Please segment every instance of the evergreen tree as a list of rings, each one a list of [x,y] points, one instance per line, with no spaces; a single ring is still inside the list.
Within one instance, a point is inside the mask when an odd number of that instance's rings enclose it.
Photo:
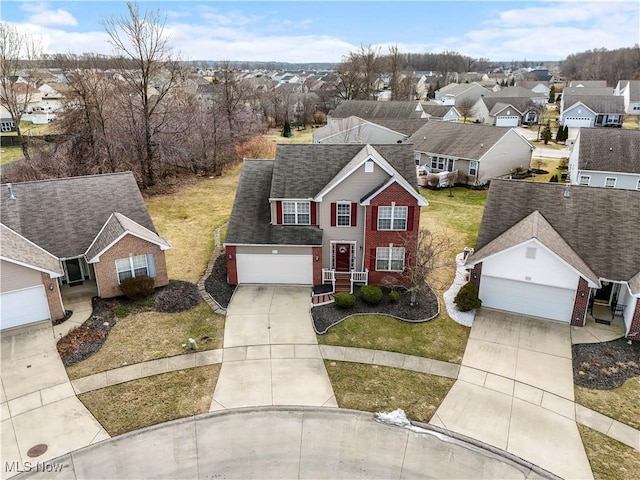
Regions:
[[[512,77],[510,82],[509,85],[510,86],[515,86],[515,77]]]
[[[541,134],[541,136],[543,140],[545,145],[547,145],[550,139],[551,141],[552,137],[552,132],[549,123],[548,123],[543,130]]]
[[[568,140],[569,136],[569,130],[567,125],[564,126],[563,135],[563,141],[564,141]]]
[[[293,135],[291,131],[291,127],[289,122],[287,120],[284,124],[282,136],[285,137],[292,137]]]
[[[548,103],[554,103],[555,101],[555,87],[553,84],[550,88]]]

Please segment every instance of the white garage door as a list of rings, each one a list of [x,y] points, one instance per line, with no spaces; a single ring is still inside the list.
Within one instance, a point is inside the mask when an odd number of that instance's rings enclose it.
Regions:
[[[534,316],[569,322],[572,314],[575,297],[575,290],[554,287],[487,276],[482,275],[479,294],[483,306]]]
[[[592,119],[588,117],[566,117],[564,121],[564,125],[568,126],[569,128],[573,128],[590,127]]]
[[[496,126],[505,127],[517,127],[519,123],[519,117],[515,116],[500,116],[496,118]]]
[[[311,255],[260,254],[237,254],[236,259],[238,278],[238,284],[256,283],[259,284],[292,284],[313,285],[313,264]]]
[[[38,286],[4,293],[0,296],[1,329],[5,329],[25,325],[36,322],[49,319],[50,314],[44,287],[42,285]]]

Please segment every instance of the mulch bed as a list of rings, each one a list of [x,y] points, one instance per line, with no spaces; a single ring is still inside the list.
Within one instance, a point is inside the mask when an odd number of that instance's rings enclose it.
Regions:
[[[97,297],[92,297],[92,316],[80,326],[72,330],[57,342],[58,351],[65,367],[78,363],[86,359],[98,351],[107,339],[112,328],[117,322],[117,316],[114,312],[120,307],[125,307],[128,314],[139,313],[145,311],[176,312],[184,311],[197,305],[200,301],[199,293],[196,285],[188,282],[171,280],[168,285],[157,289],[152,296],[150,302],[138,303],[124,297],[105,299]]]
[[[333,303],[312,308],[311,312],[315,330],[320,334],[326,333],[330,327],[335,325],[347,317],[356,314],[380,314],[392,316],[404,321],[416,323],[428,321],[438,315],[438,301],[434,292],[429,288],[424,289],[417,295],[417,302],[414,306],[410,305],[410,294],[407,290],[401,292],[400,300],[395,303],[390,302],[386,293],[379,305],[370,305],[362,301],[359,297],[359,286],[353,290],[356,297],[356,303],[354,307],[349,309],[341,309]]]
[[[224,253],[216,258],[211,274],[205,281],[205,289],[221,307],[226,308],[228,306],[236,287],[232,286],[227,283],[227,276],[226,259]]]
[[[640,376],[640,342],[634,342],[630,345],[627,339],[621,338],[616,340],[608,342],[588,344],[578,344],[572,346],[573,360],[573,374],[575,384],[592,389],[607,390],[619,387],[629,378]]]

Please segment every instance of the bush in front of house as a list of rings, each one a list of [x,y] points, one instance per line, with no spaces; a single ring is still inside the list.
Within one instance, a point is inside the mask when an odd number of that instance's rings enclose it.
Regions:
[[[379,304],[383,297],[383,293],[381,287],[376,285],[366,285],[360,288],[360,298],[366,303],[370,305],[375,305]]]
[[[355,304],[356,298],[353,294],[346,292],[339,292],[335,294],[334,299],[337,307],[343,309],[347,309],[352,308]]]
[[[186,281],[170,280],[168,285],[161,290],[157,295],[155,309],[160,312],[169,313],[176,313],[188,310],[198,305],[201,299],[197,285]]]
[[[391,290],[388,295],[388,298],[391,303],[397,303],[400,299],[400,293],[396,290]]]
[[[482,302],[478,296],[478,289],[472,284],[468,282],[461,287],[454,300],[455,305],[457,306],[460,311],[464,312],[479,308],[481,307]]]
[[[137,300],[148,297],[154,291],[154,279],[148,276],[137,276],[139,277],[127,278],[121,282],[120,287],[123,295],[132,300]]]

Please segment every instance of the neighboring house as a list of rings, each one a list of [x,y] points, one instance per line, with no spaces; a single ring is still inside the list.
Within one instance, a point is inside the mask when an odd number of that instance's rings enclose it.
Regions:
[[[504,87],[499,91],[488,94],[487,97],[494,98],[501,98],[518,99],[526,101],[528,100],[535,103],[540,106],[546,105],[548,98],[548,94],[536,93],[531,90],[518,86]]]
[[[312,133],[314,144],[340,144],[349,143],[372,144],[392,144],[401,143],[407,139],[409,135],[418,130],[428,120],[424,119],[409,119],[405,120],[399,119],[369,121],[354,116],[342,119],[337,119],[323,127],[314,129]],[[390,127],[384,126],[386,122]]]
[[[611,131],[600,129],[581,129],[572,148],[569,160],[569,177],[572,184],[576,184],[601,187],[640,190],[640,131],[618,129]]]
[[[443,105],[459,105],[463,102],[468,101],[476,102],[482,95],[486,95],[490,93],[490,91],[476,82],[465,84],[452,83],[440,89],[435,92],[435,101]]]
[[[333,110],[329,114],[327,119],[328,123],[340,119],[348,118],[354,116],[365,120],[374,121],[381,119],[418,119],[429,117],[423,110],[419,101],[387,101],[383,102],[372,100],[346,100],[341,103]]]
[[[524,88],[533,92],[541,95],[548,99],[550,91],[550,88],[547,83],[543,82],[533,81],[519,81],[517,86]]]
[[[64,314],[64,289],[82,283],[95,284],[96,294],[105,299],[121,295],[120,282],[126,278],[145,275],[155,278],[155,287],[166,285],[168,280],[164,251],[170,247],[166,240],[157,234],[132,173],[122,173],[57,179],[0,185],[2,238],[0,295],[2,304],[1,329],[23,326],[49,319],[61,319]]]
[[[640,115],[640,80],[622,80],[618,82],[613,94],[623,97],[625,112],[630,115]]]
[[[316,285],[335,282],[342,278],[348,283],[384,283],[407,284],[402,272],[414,262],[417,249],[415,242],[420,220],[420,207],[428,204],[417,190],[417,179],[412,145],[357,145],[279,144],[277,148],[275,160],[245,160],[230,219],[225,244],[229,284],[293,284]]]
[[[515,127],[525,124],[529,125],[538,123],[539,113],[542,108],[539,104],[534,103],[530,98],[520,97],[510,97],[482,96],[472,108],[472,117],[485,124],[500,127]]]
[[[455,122],[459,121],[462,117],[458,110],[454,106],[450,105],[445,105],[439,104],[435,102],[422,102],[422,107],[424,112],[428,114],[430,120],[437,120],[444,121]]]
[[[10,113],[5,107],[0,105],[0,132],[11,132],[16,131],[16,126],[14,121]]]
[[[590,304],[594,302],[611,307],[611,314],[623,315],[627,337],[640,339],[640,244],[640,192],[618,189],[594,188],[583,186],[509,180],[497,180],[491,183],[478,236],[475,252],[466,259],[466,266],[470,268],[470,281],[477,287],[484,307],[551,319],[577,326],[584,326]]]
[[[523,137],[513,129],[499,128],[485,125],[438,122],[429,122],[408,139],[407,143],[412,143],[415,151],[416,161],[421,165],[427,165],[433,173],[448,171],[458,171],[457,183],[473,185],[484,185],[497,177],[508,176],[519,169],[528,169],[534,147]]]
[[[588,95],[580,96],[563,93],[562,100],[563,107],[560,113],[559,121],[561,125],[571,128],[590,127],[621,127],[624,119],[624,99],[620,96],[608,95],[604,96],[596,95]]]
[[[573,80],[569,82],[568,88],[607,88],[607,84],[606,80]]]

